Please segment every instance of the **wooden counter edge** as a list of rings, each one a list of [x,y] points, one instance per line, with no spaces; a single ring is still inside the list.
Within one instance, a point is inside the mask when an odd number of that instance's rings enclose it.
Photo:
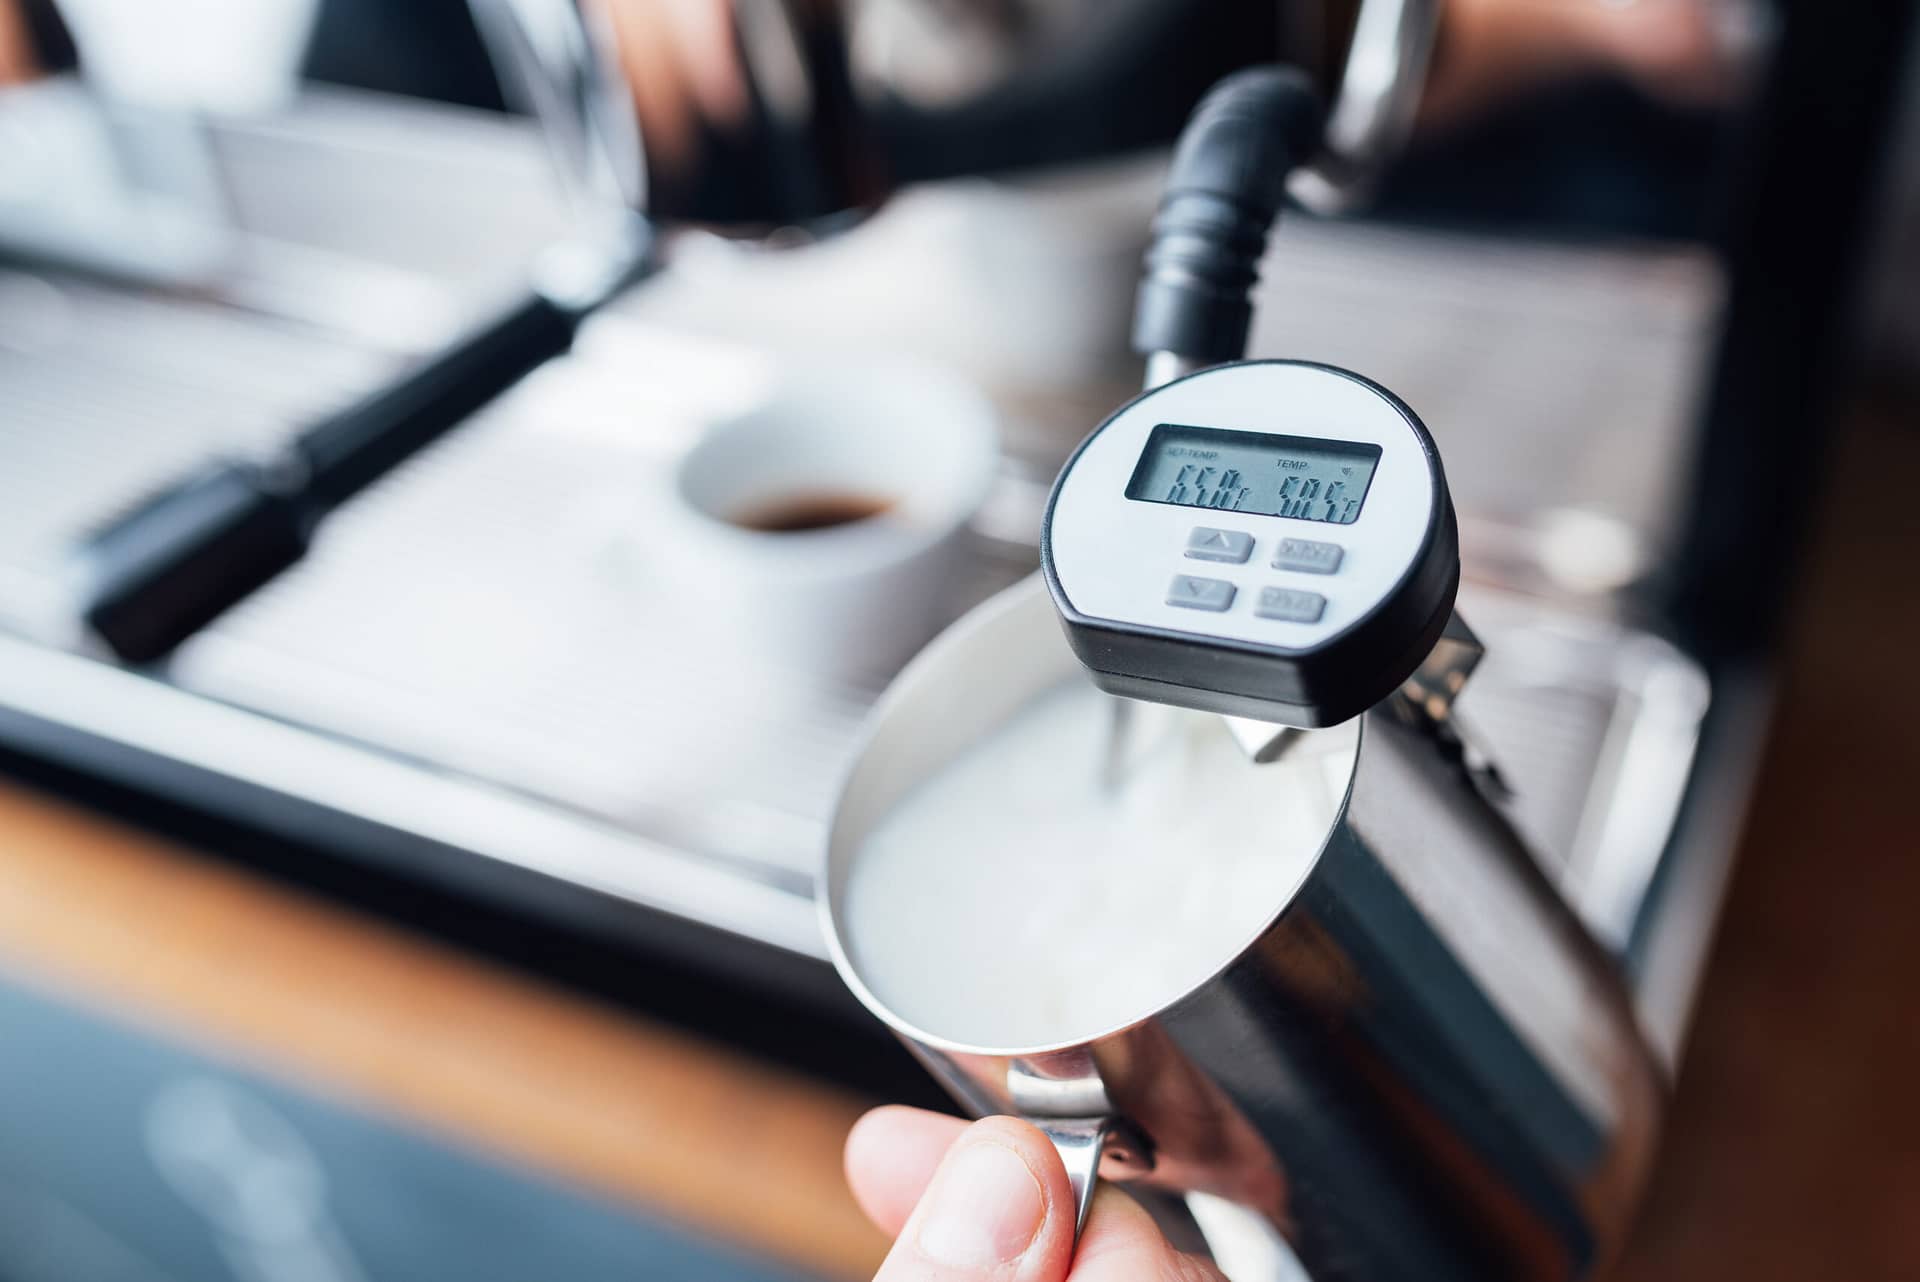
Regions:
[[[0,964],[91,1004],[286,1078],[834,1278],[870,1277],[885,1246],[846,1193],[838,1164],[841,1144],[863,1101],[690,1036],[555,990],[8,784],[0,784]]]

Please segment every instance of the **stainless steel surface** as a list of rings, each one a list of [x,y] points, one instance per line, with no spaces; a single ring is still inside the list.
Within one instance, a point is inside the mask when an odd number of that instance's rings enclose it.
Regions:
[[[1233,1282],[1258,1278],[1267,1282],[1309,1282],[1283,1236],[1270,1220],[1235,1203],[1207,1193],[1186,1193],[1183,1202],[1202,1238],[1197,1248],[1211,1254],[1218,1268]]]
[[[591,0],[582,5],[574,0],[470,0],[470,7],[501,78],[537,118],[554,166],[579,218],[600,224],[612,213],[617,231],[626,213],[643,208],[646,200],[644,152],[630,94],[614,60],[612,35],[604,12]]]
[[[1450,719],[1456,701],[1485,654],[1485,646],[1456,610],[1450,617],[1436,646],[1403,687],[1404,696],[1433,724],[1445,723]]]
[[[1485,646],[1457,611],[1452,613],[1437,644],[1398,692],[1402,714],[1432,733],[1461,755],[1461,762],[1477,789],[1488,799],[1497,803],[1510,803],[1513,793],[1489,744],[1458,707],[1458,701],[1485,655]]]
[[[1084,1226],[1092,1202],[1098,1174],[1112,1124],[1110,1119],[1103,1117],[1083,1118],[1063,1117],[1046,1119],[1039,1128],[1059,1154],[1068,1173],[1069,1185],[1075,1204],[1075,1231],[1077,1235]]]
[[[1272,724],[1242,717],[1222,717],[1223,722],[1249,759],[1256,764],[1264,765],[1276,761],[1301,737],[1297,728]]]
[[[1691,789],[1663,856],[1652,864],[1654,880],[1648,885],[1633,923],[1629,967],[1643,1024],[1656,1050],[1668,1066],[1679,1066],[1734,864],[1735,840],[1743,826],[1771,726],[1775,701],[1774,674],[1758,665],[1722,674],[1713,691],[1715,714],[1710,741],[1699,744]]]
[[[136,108],[91,91],[75,74],[0,89],[0,153],[7,157],[6,171],[0,174],[0,249],[147,284],[200,285],[228,270],[239,246],[226,186],[204,121],[182,110]]]
[[[1175,352],[1159,351],[1149,354],[1146,358],[1143,386],[1149,390],[1190,374],[1204,367],[1201,363]]]
[[[237,220],[250,236],[414,276],[454,295],[461,320],[469,320],[477,302],[501,296],[523,283],[532,254],[567,233],[569,210],[541,136],[534,123],[496,114],[359,92],[308,85],[290,107],[275,114],[221,123],[212,140],[231,182]]]
[[[0,93],[0,137],[14,163],[0,182],[0,246],[29,261],[64,264],[136,285],[176,290],[394,351],[426,350],[458,328],[476,304],[522,283],[534,250],[569,229],[534,129],[476,113],[311,87],[291,108],[210,124],[177,110],[126,107],[100,98],[69,76]]]
[[[1483,532],[1498,528],[1521,532],[1519,561],[1537,558],[1549,533],[1542,518],[1563,510],[1621,521],[1655,565],[1669,550],[1683,489],[1691,420],[1725,288],[1720,268],[1706,249],[1500,239],[1401,227],[1297,219],[1283,224],[1262,267],[1248,354],[1319,361],[1365,372],[1414,405],[1436,439],[1461,519],[1468,573],[1494,571]]]
[[[1084,1044],[1010,1048],[956,1044],[903,1019],[872,996],[845,941],[845,890],[863,835],[904,795],[1035,696],[1086,677],[1062,638],[1043,586],[1031,579],[998,597],[930,646],[885,695],[835,811],[820,902],[837,963],[850,985],[976,1111],[1084,1117],[1108,1104],[1152,1146],[1152,1169],[1135,1177],[1158,1187],[1207,1192],[1261,1211],[1282,1229],[1314,1279],[1553,1279],[1586,1276],[1617,1248],[1650,1162],[1665,1088],[1613,959],[1593,943],[1514,832],[1424,734],[1381,710],[1308,739],[1353,753],[1350,789],[1310,874],[1238,959],[1170,1005]],[[1291,754],[1263,770],[1316,769]]]
[[[1303,206],[1325,213],[1345,211],[1364,201],[1370,188],[1410,135],[1425,85],[1427,68],[1436,39],[1442,6],[1439,0],[1361,0],[1339,87],[1328,109],[1322,153],[1312,163],[1289,177],[1289,191]]]
[[[822,807],[845,745],[887,672],[828,679],[785,665],[761,638],[742,637],[683,596],[684,579],[657,570],[649,510],[672,461],[707,422],[751,405],[779,370],[766,354],[692,344],[611,321],[582,333],[580,354],[536,374],[435,450],[356,502],[350,520],[324,537],[305,563],[180,649],[168,670],[173,684],[227,702],[256,708],[623,826],[803,893]],[[974,555],[954,609],[1010,576],[985,549]]]
[[[172,800],[240,818],[294,839],[331,845],[356,858],[496,897],[526,912],[558,914],[591,928],[660,933],[632,909],[646,910],[767,945],[790,957],[821,954],[809,886],[804,879],[733,864],[712,852],[675,844],[451,769],[191,693],[174,685],[0,633],[0,739],[21,750],[149,789]]]
[[[1523,595],[1467,587],[1460,600],[1488,641],[1487,655],[1457,706],[1499,771],[1509,796],[1502,808],[1544,859],[1545,871],[1596,934],[1611,947],[1624,948],[1636,924],[1668,845],[1696,752],[1711,693],[1703,672],[1672,646],[1653,636],[1604,618],[1548,607]]]
[[[81,533],[127,507],[147,491],[214,455],[263,453],[315,414],[374,384],[394,366],[392,354],[199,301],[133,295],[89,283],[0,270],[0,397],[7,406],[0,427],[0,624],[37,636],[58,628],[65,602],[61,557]]]

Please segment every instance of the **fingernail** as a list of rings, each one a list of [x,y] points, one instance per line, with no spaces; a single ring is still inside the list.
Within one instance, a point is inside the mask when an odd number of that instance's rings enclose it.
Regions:
[[[1018,1259],[1036,1237],[1045,1215],[1045,1196],[1038,1182],[1020,1156],[993,1141],[962,1145],[942,1166],[924,1202],[916,1242],[923,1257],[956,1270],[988,1268]]]

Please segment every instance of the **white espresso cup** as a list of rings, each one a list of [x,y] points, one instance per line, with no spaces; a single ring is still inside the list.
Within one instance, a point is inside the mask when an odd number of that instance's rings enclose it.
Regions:
[[[754,407],[711,425],[675,467],[653,555],[675,579],[681,600],[703,617],[706,636],[757,652],[768,662],[837,677],[887,676],[931,637],[951,614],[966,528],[988,494],[998,457],[995,418],[983,395],[968,383],[934,367],[889,358],[868,362],[816,362],[790,369]]]
[[[65,0],[60,7],[74,35],[87,76],[117,98],[148,107],[190,108],[225,114],[245,114],[276,109],[292,98],[319,8],[318,0]]]

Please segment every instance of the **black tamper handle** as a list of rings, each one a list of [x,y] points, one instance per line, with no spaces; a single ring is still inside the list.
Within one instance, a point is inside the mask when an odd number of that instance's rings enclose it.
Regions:
[[[1324,111],[1307,75],[1295,69],[1275,66],[1248,69],[1222,80],[1199,104],[1180,138],[1155,222],[1136,305],[1132,345],[1140,354],[1171,353],[1197,365],[1239,359],[1244,353],[1252,312],[1250,297],[1270,229],[1285,201],[1288,174],[1312,155],[1320,136]]]
[[[567,350],[586,309],[534,290],[385,386],[309,427],[270,460],[217,462],[167,487],[85,539],[78,551],[81,597],[76,610],[90,635],[124,662],[153,662],[304,557],[313,531],[326,514],[453,428],[531,370]]]

